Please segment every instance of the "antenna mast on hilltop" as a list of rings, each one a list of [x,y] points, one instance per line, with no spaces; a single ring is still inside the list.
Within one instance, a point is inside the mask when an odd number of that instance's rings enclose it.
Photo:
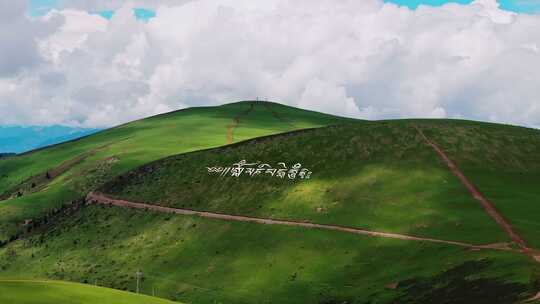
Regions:
[[[137,279],[136,288],[136,293],[139,293],[140,289],[139,286],[140,288],[140,280],[143,275],[143,272],[140,270],[139,269],[136,273],[136,281]]]

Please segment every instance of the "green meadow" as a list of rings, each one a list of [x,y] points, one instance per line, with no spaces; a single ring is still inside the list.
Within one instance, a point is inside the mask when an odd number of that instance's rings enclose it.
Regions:
[[[98,282],[102,285],[122,290],[134,291],[136,287],[135,272],[140,268],[144,274],[141,284],[141,292],[187,303],[435,303],[444,297],[455,300],[448,303],[511,303],[531,297],[540,285],[540,269],[538,264],[522,254],[488,250],[476,251],[456,246],[370,237],[320,230],[205,219],[197,217],[172,215],[98,205],[86,207],[72,217],[67,217],[46,231],[15,242],[0,250],[0,267],[2,275],[14,278],[42,277],[79,282]]]
[[[178,155],[154,162],[120,176],[98,190],[116,197],[138,202],[147,202],[167,206],[224,213],[348,226],[378,231],[399,233],[479,244],[508,242],[507,236],[485,212],[458,180],[440,161],[437,154],[418,137],[416,129],[400,122],[372,122],[341,125],[253,140],[248,143],[205,151]],[[227,167],[244,159],[251,163],[259,162],[271,164],[276,168],[278,162],[287,162],[289,167],[298,162],[313,172],[309,180],[281,178],[264,173],[256,176],[243,174],[239,178],[208,173],[207,167],[218,166]]]
[[[50,281],[0,280],[0,303],[6,303],[29,304],[92,304],[96,303],[105,304],[169,304],[173,302],[157,298],[90,285],[58,281]]]

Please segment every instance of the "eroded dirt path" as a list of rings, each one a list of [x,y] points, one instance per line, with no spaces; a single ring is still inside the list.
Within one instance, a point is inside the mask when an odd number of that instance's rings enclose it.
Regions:
[[[537,295],[532,298],[527,300],[526,302],[531,302],[540,301],[540,293],[539,291]]]
[[[224,214],[211,212],[165,207],[157,205],[133,202],[111,198],[103,194],[92,192],[87,195],[86,200],[87,204],[98,204],[111,205],[136,209],[150,210],[155,212],[168,213],[197,216],[214,219],[272,225],[279,225],[320,229],[329,230],[376,237],[380,237],[397,239],[414,241],[418,241],[454,245],[476,250],[486,249],[506,251],[517,251],[501,244],[475,245],[462,242],[412,236],[408,235],[383,232],[374,231],[334,225],[320,224],[287,220],[283,220]]]
[[[538,262],[540,262],[540,254],[534,251],[528,247],[525,241],[518,233],[514,231],[510,223],[500,214],[489,200],[483,196],[480,192],[462,172],[457,166],[446,154],[442,149],[427,137],[418,126],[414,126],[414,127],[425,142],[434,149],[443,161],[458,178],[471,194],[481,205],[486,212],[509,236],[512,241],[525,253],[531,256]]]

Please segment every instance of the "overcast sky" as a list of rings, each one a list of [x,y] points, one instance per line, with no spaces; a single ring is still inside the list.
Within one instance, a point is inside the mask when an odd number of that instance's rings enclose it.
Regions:
[[[305,108],[341,115],[370,119],[409,117],[433,117],[464,118],[540,127],[540,14],[538,0],[501,1],[501,8],[495,0],[457,1],[436,7],[419,5],[417,0],[391,0],[409,7],[379,0],[260,0],[133,0],[36,0],[29,2],[0,0],[0,124],[64,124],[91,127],[106,127],[154,114],[191,106],[219,104],[258,97]],[[438,4],[448,1],[424,0]],[[525,8],[521,12],[511,6]]]

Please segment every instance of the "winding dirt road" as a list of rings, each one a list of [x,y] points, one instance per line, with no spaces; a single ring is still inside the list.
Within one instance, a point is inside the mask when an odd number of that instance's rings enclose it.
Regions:
[[[507,251],[516,251],[502,244],[475,245],[462,242],[444,240],[391,233],[366,230],[362,229],[333,225],[319,224],[304,222],[263,218],[235,215],[224,214],[211,212],[165,207],[153,204],[137,203],[124,200],[114,199],[100,193],[90,192],[85,199],[88,204],[98,204],[111,205],[136,209],[150,210],[155,212],[197,216],[215,219],[271,225],[278,225],[322,229],[364,235],[368,236],[389,238],[405,240],[447,244],[459,246],[477,250],[482,249],[489,249]]]

